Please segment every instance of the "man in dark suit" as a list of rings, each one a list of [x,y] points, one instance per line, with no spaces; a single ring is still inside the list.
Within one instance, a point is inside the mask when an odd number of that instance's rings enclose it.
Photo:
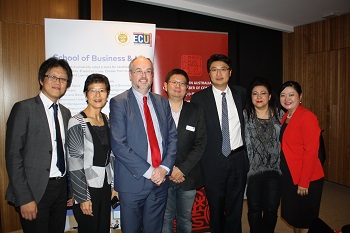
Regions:
[[[69,110],[59,103],[59,100],[70,86],[72,81],[72,71],[69,65],[65,60],[53,58],[49,58],[40,65],[38,79],[41,92],[35,97],[16,103],[13,107],[7,122],[6,141],[6,166],[9,178],[9,185],[6,194],[6,199],[15,207],[19,214],[24,233],[48,233],[60,233],[64,232],[67,205],[72,205],[72,200],[67,201],[67,185],[64,141],[65,143],[65,134],[71,114]],[[60,138],[56,135],[55,111],[57,112],[59,127]],[[53,104],[58,104],[58,110],[54,110]]]
[[[220,54],[214,54],[207,60],[207,68],[212,84],[212,86],[196,93],[192,97],[191,102],[197,104],[203,108],[205,116],[208,139],[207,146],[201,161],[204,178],[206,195],[208,200],[210,212],[210,224],[211,232],[220,233],[224,232],[229,233],[242,233],[241,219],[243,204],[243,200],[247,174],[249,164],[244,143],[243,110],[245,106],[246,93],[245,89],[237,86],[229,86],[228,84],[231,73],[231,61],[227,56]]]
[[[178,69],[174,69],[167,73],[164,85],[164,89],[167,93],[173,116],[177,129],[178,134],[177,153],[174,167],[170,177],[171,181],[169,185],[167,204],[165,213],[162,233],[174,233],[174,220],[176,217],[176,232],[188,233],[192,233],[192,207],[194,202],[197,189],[203,186],[202,171],[201,173],[200,161],[206,146],[207,139],[204,115],[202,109],[193,103],[189,103],[183,100],[186,95],[189,79],[188,75],[184,70]]]
[[[132,83],[132,88],[118,95],[111,99],[110,104],[111,145],[115,157],[115,180],[114,187],[119,192],[121,211],[121,227],[123,232],[132,233],[140,232],[161,233],[166,202],[167,197],[168,181],[165,176],[170,173],[175,161],[177,142],[177,133],[174,121],[172,117],[168,100],[161,96],[150,92],[153,79],[153,63],[147,58],[140,56],[132,60],[129,66],[129,77]]]

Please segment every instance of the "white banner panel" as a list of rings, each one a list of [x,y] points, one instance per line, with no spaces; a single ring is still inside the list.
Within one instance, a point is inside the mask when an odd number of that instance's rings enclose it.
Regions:
[[[53,57],[62,58],[68,61],[73,71],[73,81],[65,96],[61,98],[60,102],[70,109],[73,115],[87,108],[83,91],[84,83],[87,76],[93,73],[100,73],[108,77],[111,85],[110,98],[118,94],[131,87],[129,76],[129,62],[136,56],[142,55],[150,58],[153,62],[155,39],[155,24],[104,21],[82,20],[50,19],[45,19],[45,40],[46,58]],[[107,114],[109,113],[109,105],[108,103],[102,111]]]

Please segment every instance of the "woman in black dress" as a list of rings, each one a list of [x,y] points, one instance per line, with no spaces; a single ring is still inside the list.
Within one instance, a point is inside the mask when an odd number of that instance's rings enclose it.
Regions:
[[[281,146],[281,169],[283,176],[283,186],[281,204],[281,216],[288,224],[294,227],[294,233],[307,233],[312,221],[318,217],[322,192],[324,172],[320,161],[318,158],[319,140],[321,131],[317,117],[309,110],[302,106],[301,102],[302,96],[301,86],[296,82],[292,81],[288,81],[282,85],[280,92],[280,100],[281,104],[287,111],[282,120],[282,124],[280,136]]]

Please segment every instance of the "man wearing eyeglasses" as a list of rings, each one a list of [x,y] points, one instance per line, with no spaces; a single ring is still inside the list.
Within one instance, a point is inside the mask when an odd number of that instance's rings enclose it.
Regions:
[[[177,153],[174,167],[170,176],[170,181],[168,192],[168,197],[164,220],[162,233],[174,233],[174,219],[176,219],[176,232],[187,233],[192,233],[192,207],[194,202],[197,189],[203,186],[202,171],[201,173],[200,161],[206,146],[207,138],[204,115],[203,110],[195,104],[184,101],[187,91],[189,80],[188,74],[183,69],[172,69],[166,76],[164,85],[164,89],[168,95],[172,113],[177,129],[178,134]]]
[[[244,88],[236,86],[230,86],[229,81],[231,74],[231,60],[226,56],[222,54],[214,54],[207,60],[207,68],[212,85],[205,89],[196,93],[192,97],[191,102],[195,103],[203,108],[205,116],[208,139],[207,147],[201,160],[203,171],[206,195],[208,200],[210,212],[210,228],[213,233],[242,233],[241,219],[242,213],[244,192],[249,164],[246,151],[244,144],[243,110],[245,106],[246,92]]]
[[[129,66],[129,78],[132,84],[130,89],[118,95],[111,99],[110,104],[111,145],[115,158],[114,168],[115,176],[114,188],[119,192],[119,196],[121,209],[121,229],[125,232],[161,233],[166,202],[167,198],[168,180],[167,176],[174,165],[177,145],[177,133],[174,121],[172,117],[168,100],[161,96],[150,92],[153,79],[153,64],[150,59],[140,56],[132,60]]]
[[[6,194],[6,200],[13,205],[20,216],[20,219],[24,233],[60,233],[64,232],[67,206],[72,205],[72,199],[67,201],[67,178],[65,140],[65,134],[71,114],[69,110],[59,103],[59,100],[70,86],[72,81],[72,71],[69,65],[65,60],[54,58],[49,58],[41,64],[39,69],[38,80],[41,92],[36,97],[21,101],[16,103],[13,107],[7,122],[6,141],[6,165],[9,178],[9,185]]]

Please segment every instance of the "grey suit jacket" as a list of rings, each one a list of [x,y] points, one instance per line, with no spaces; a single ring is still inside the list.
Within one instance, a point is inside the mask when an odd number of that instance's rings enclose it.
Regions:
[[[20,206],[33,201],[39,202],[44,194],[49,179],[51,162],[52,147],[50,130],[43,104],[39,96],[21,101],[16,103],[13,107],[7,122],[5,155],[6,159],[6,165],[9,178],[9,184],[5,199],[16,206]],[[66,132],[71,113],[67,108],[60,104],[59,106],[63,119],[65,131]]]
[[[146,182],[152,182],[143,176],[150,167],[150,165],[147,161],[148,149],[148,143],[147,136],[141,114],[136,98],[131,88],[130,89],[116,96],[110,100],[110,114],[111,142],[112,150],[115,156],[114,169],[114,186],[117,191],[136,193],[140,192],[144,187]],[[163,149],[162,160],[161,164],[171,169],[174,165],[177,147],[177,133],[175,124],[171,114],[170,106],[168,100],[161,96],[153,93],[148,93],[155,109],[163,141],[162,145]],[[161,188],[168,188],[167,183],[160,185]]]

